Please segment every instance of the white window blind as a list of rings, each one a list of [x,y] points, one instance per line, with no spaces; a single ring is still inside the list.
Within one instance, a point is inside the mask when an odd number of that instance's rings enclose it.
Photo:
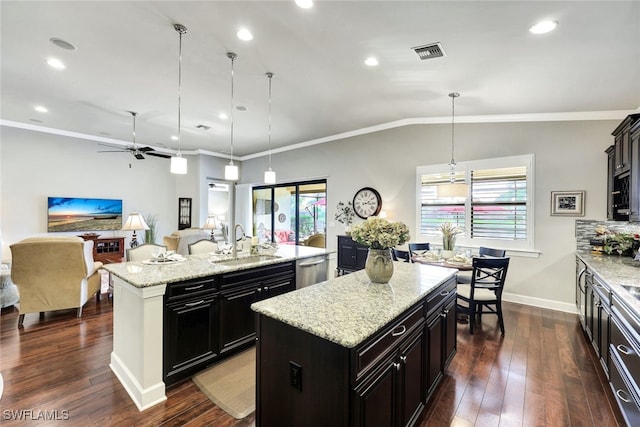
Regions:
[[[419,210],[417,215],[420,237],[439,245],[441,237],[440,228],[441,224],[448,222],[457,226],[465,232],[458,236],[457,243],[461,245],[477,246],[493,244],[497,247],[527,249],[533,249],[533,199],[533,155],[502,158],[457,163],[455,181],[469,183],[469,194],[467,198],[438,198],[437,185],[449,182],[450,178],[447,165],[422,166],[417,168],[418,200]]]

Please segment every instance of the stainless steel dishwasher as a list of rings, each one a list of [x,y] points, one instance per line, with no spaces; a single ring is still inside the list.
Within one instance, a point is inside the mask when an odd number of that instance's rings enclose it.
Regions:
[[[298,289],[318,283],[327,280],[328,276],[328,269],[329,265],[328,260],[328,255],[321,255],[297,260],[296,265],[296,289]]]

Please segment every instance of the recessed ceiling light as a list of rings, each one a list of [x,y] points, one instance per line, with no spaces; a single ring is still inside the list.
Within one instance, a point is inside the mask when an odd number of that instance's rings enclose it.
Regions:
[[[59,38],[50,38],[50,42],[55,45],[61,48],[68,50],[75,50],[77,49],[75,45],[64,40]]]
[[[313,0],[295,0],[296,5],[301,8],[306,9],[308,9],[313,7]]]
[[[46,107],[38,105],[40,106],[34,106],[34,110],[39,112],[44,113],[48,112],[48,109]]]
[[[366,59],[364,63],[368,66],[375,66],[379,65],[378,59],[374,57],[370,57]]]
[[[544,34],[552,31],[557,27],[558,23],[557,21],[551,20],[545,20],[547,21],[542,21],[537,23],[531,27],[529,29],[530,32],[534,34]]]
[[[48,58],[47,60],[47,64],[53,68],[60,70],[62,70],[66,68],[66,66],[59,59],[55,58]]]
[[[228,119],[228,115],[225,113],[220,113],[218,116],[218,118],[222,120],[226,120]]]
[[[237,33],[237,37],[241,40],[245,41],[249,41],[253,39],[253,35],[252,34],[248,29],[244,28],[240,28]]]
[[[172,137],[171,135],[171,140],[177,141],[178,139],[178,137],[174,135]]]

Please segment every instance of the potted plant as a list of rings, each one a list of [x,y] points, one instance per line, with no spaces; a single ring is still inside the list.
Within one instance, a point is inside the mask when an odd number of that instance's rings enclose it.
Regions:
[[[443,236],[443,249],[442,258],[447,259],[453,257],[454,253],[455,243],[457,235],[463,232],[459,227],[455,226],[451,223],[442,223],[440,229]]]
[[[154,214],[150,214],[145,217],[145,221],[150,229],[145,230],[145,243],[155,243],[156,239],[157,218]]]
[[[403,222],[391,222],[385,219],[377,217],[369,217],[367,220],[354,226],[351,235],[352,239],[360,244],[369,248],[367,259],[365,265],[365,272],[373,283],[388,283],[393,274],[393,263],[390,249],[396,246],[406,243],[410,238],[409,229]]]
[[[340,201],[337,206],[337,211],[335,215],[335,220],[345,225],[345,233],[350,236],[351,232],[351,225],[353,221],[355,214],[353,209],[353,205],[351,201],[345,203]]]

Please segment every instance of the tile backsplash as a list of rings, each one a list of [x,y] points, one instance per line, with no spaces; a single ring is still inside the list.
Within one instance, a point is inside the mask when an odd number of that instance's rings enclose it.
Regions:
[[[615,221],[591,220],[576,220],[575,228],[576,246],[577,250],[581,251],[582,250],[587,251],[591,250],[590,239],[596,236],[595,229],[600,226],[605,226],[608,230],[627,233],[640,233],[640,224],[627,222]]]

